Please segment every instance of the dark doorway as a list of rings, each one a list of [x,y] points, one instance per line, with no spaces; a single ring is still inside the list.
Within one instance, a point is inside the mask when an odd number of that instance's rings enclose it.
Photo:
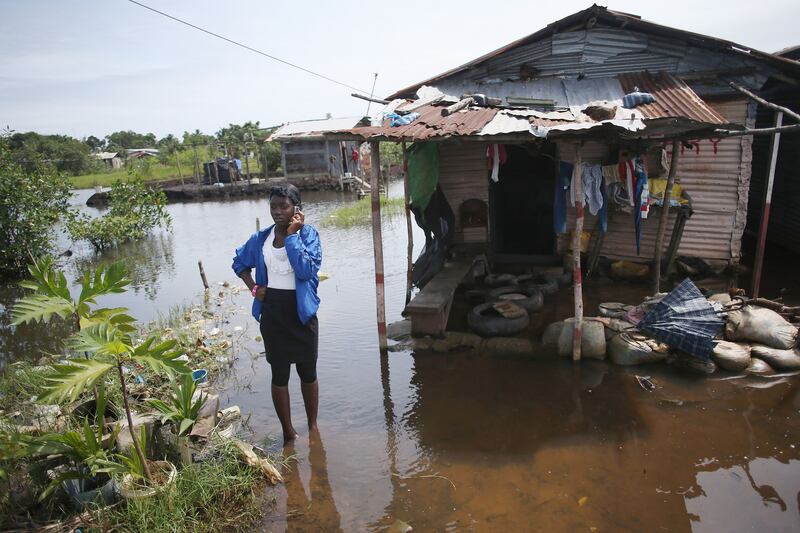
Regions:
[[[490,191],[493,243],[493,253],[501,254],[553,256],[555,248],[555,240],[553,224],[553,205],[555,181],[555,162],[553,145],[549,144],[542,146],[506,145],[506,163],[500,166],[498,183],[491,182]]]

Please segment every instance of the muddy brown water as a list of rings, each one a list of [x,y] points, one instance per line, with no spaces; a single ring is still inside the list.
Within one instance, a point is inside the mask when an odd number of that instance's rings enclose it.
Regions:
[[[719,374],[706,378],[680,374],[663,364],[626,370],[605,363],[503,358],[474,353],[392,353],[383,358],[378,354],[370,231],[365,227],[341,230],[319,224],[335,208],[353,200],[350,196],[331,193],[304,194],[309,221],[320,229],[325,254],[323,270],[332,276],[321,284],[319,379],[321,392],[320,435],[311,439],[303,428],[303,407],[296,375],[290,381],[294,419],[302,438],[286,452],[295,456],[258,531],[383,531],[407,523],[418,531],[793,531],[800,529],[800,400],[797,375],[758,379]],[[266,201],[247,200],[169,205],[175,229],[98,257],[78,245],[66,266],[71,277],[100,260],[123,259],[133,268],[134,290],[101,303],[128,306],[139,320],[150,321],[176,304],[195,302],[201,293],[196,261],[202,260],[211,283],[237,282],[229,267],[233,249],[255,229],[255,218],[268,222]],[[228,301],[222,330],[237,337],[237,361],[220,384],[223,405],[238,404],[249,418],[247,428],[254,442],[280,433],[269,398],[269,374],[246,292]],[[388,319],[399,320],[405,284],[405,226],[402,218],[384,223]],[[58,329],[12,327],[0,319],[1,361],[35,356],[36,349],[53,350]],[[587,281],[587,315],[600,301],[638,299],[647,289],[591,280]],[[534,335],[549,321],[570,314],[569,292],[549,300],[547,309],[531,328]],[[638,385],[635,375],[648,375],[658,388],[648,393]],[[15,294],[8,287],[0,291],[0,304],[7,306]],[[453,313],[461,314],[468,306],[459,300]],[[81,190],[75,202],[86,200]]]

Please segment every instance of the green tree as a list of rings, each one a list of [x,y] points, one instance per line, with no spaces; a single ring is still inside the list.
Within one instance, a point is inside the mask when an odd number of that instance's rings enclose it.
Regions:
[[[164,225],[168,228],[171,224],[171,218],[166,210],[166,197],[163,192],[147,187],[141,178],[137,176],[127,182],[117,181],[110,192],[110,203],[108,211],[102,216],[93,218],[85,214],[72,214],[67,221],[67,228],[73,240],[87,240],[98,250],[106,248],[129,241],[144,238],[153,228]]]
[[[249,121],[241,125],[231,124],[228,127],[222,128],[216,133],[218,140],[226,142],[244,143],[245,142],[261,142],[266,136],[264,129],[260,127],[260,121]]]
[[[215,141],[214,135],[208,135],[204,134],[197,129],[192,133],[184,130],[183,137],[183,144],[186,146],[205,146]]]
[[[30,260],[30,256],[42,256],[52,252],[53,226],[68,208],[68,201],[70,194],[68,177],[54,170],[52,165],[45,164],[34,154],[34,159],[24,166],[15,160],[13,152],[9,149],[7,136],[0,136],[0,233],[3,237],[0,241],[0,278],[15,278],[25,273],[25,266]]]
[[[33,171],[38,163],[43,162],[52,164],[56,170],[74,175],[84,174],[96,169],[99,162],[90,157],[90,149],[88,145],[75,138],[63,135],[43,135],[33,132],[15,133],[8,138],[8,148],[14,153],[14,157],[27,171]]]
[[[154,148],[157,144],[156,136],[152,133],[141,134],[130,130],[114,132],[106,137],[108,149],[114,151],[124,151],[128,149],[139,148]]]
[[[101,151],[105,147],[106,143],[106,139],[101,139],[92,135],[87,137],[82,141],[93,151]]]

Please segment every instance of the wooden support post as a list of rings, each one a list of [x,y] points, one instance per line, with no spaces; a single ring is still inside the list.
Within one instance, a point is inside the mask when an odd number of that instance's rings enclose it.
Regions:
[[[180,164],[178,152],[176,150],[175,155],[177,168],[181,182],[181,186],[185,185],[184,180],[181,169]]]
[[[211,145],[212,151],[213,166],[215,182],[220,184],[219,175],[219,171],[217,161],[216,146],[213,144]]]
[[[752,283],[752,298],[759,298],[763,262],[771,207],[771,201],[778,154],[780,142],[780,130],[772,135],[770,162],[759,230]],[[783,119],[783,111],[777,111],[775,121],[775,128],[781,128]]]
[[[673,187],[678,166],[680,151],[680,144],[678,140],[673,140],[672,145],[672,152],[668,177],[664,193],[657,231],[654,254],[653,275],[653,294],[660,293],[661,267],[664,238],[670,205]]]
[[[402,142],[403,160],[404,201],[407,231],[407,266],[406,297],[405,302],[407,306],[411,298],[412,287],[413,269],[412,255],[413,253],[413,235],[411,217],[411,212],[409,194],[408,157],[408,153],[406,143]]]
[[[200,181],[200,169],[199,160],[197,152],[197,146],[193,144],[194,162],[194,173],[195,183],[199,185]]]
[[[583,209],[584,195],[582,181],[580,144],[575,144],[574,170],[573,179],[575,201],[575,224],[573,240],[573,274],[574,296],[574,309],[573,361],[581,360],[582,338],[583,306],[582,291],[581,252],[581,245],[584,222],[584,213]]]
[[[198,263],[201,279],[205,290],[208,290],[209,288],[208,282],[204,270],[203,266],[202,261],[198,261]]]
[[[379,339],[379,347],[382,354],[388,352],[388,346],[385,313],[385,296],[384,273],[380,203],[380,164],[379,143],[371,140],[370,144],[371,150],[371,204],[372,226],[375,268],[376,296],[377,324]]]
[[[249,155],[247,145],[245,142],[244,146],[245,168],[246,175],[246,179],[250,179],[249,159]]]
[[[257,232],[260,231],[260,220],[257,216],[256,221],[256,228]]]

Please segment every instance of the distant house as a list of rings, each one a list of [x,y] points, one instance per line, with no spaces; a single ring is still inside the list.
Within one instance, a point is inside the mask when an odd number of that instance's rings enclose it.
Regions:
[[[356,156],[360,142],[327,139],[323,136],[328,132],[354,128],[362,121],[360,117],[347,117],[293,122],[283,125],[266,140],[281,142],[281,164],[286,179],[298,185],[322,189],[338,187],[342,176],[348,173],[355,175],[359,172],[360,156]]]
[[[117,152],[100,152],[93,154],[93,157],[103,162],[107,169],[118,169],[122,167],[122,160],[119,156]]]
[[[126,149],[126,152],[128,160],[148,157],[157,157],[159,154],[159,150],[151,148],[136,148],[132,149]]]

